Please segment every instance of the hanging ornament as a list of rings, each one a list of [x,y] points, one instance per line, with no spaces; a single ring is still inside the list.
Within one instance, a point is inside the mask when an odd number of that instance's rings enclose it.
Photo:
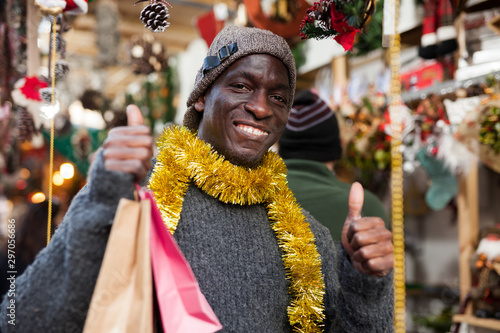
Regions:
[[[156,40],[150,35],[145,35],[141,36],[133,36],[130,45],[130,55],[131,63],[134,68],[134,73],[139,74],[148,74],[165,70],[168,66],[167,62],[166,49],[160,41]]]
[[[163,0],[138,0],[135,4],[142,2],[149,1],[149,5],[143,8],[140,15],[141,20],[145,26],[147,28],[154,32],[163,32],[171,24],[166,20],[170,18],[170,14],[168,14],[168,9],[167,5],[173,7],[167,1]]]
[[[39,90],[48,86],[48,84],[37,77],[33,76],[28,76],[19,80],[14,84],[14,88],[12,92],[12,97],[16,105],[25,107],[31,102],[37,102],[41,101]]]
[[[51,103],[53,94],[57,100],[58,96],[58,91],[53,89],[52,87],[47,87],[39,90],[40,97],[43,102],[47,103]]]
[[[28,112],[26,108],[22,107],[17,107],[18,111],[17,128],[18,132],[17,139],[22,142],[28,141],[28,142],[32,140],[33,135],[39,133],[35,126],[34,120],[32,114]]]
[[[40,115],[44,118],[50,120],[54,118],[57,113],[59,113],[60,109],[60,105],[59,101],[55,101],[54,103],[50,104],[42,104],[40,107]]]
[[[356,35],[361,30],[368,19],[373,13],[375,9],[375,4],[374,0],[353,0],[340,2],[329,0],[320,0],[307,10],[300,27],[301,35],[302,39],[322,39],[332,37],[347,51],[352,50]]]
[[[35,4],[41,11],[45,15],[57,15],[63,12],[73,15],[86,14],[88,10],[88,0],[35,0]]]
[[[67,75],[69,71],[69,65],[67,61],[63,59],[61,59],[57,61],[55,65],[55,76],[56,80],[64,79]]]

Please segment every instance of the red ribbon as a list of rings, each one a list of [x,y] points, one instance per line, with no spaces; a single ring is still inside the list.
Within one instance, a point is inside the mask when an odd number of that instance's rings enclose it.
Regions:
[[[354,42],[356,35],[360,30],[353,27],[349,25],[344,14],[338,11],[337,10],[334,4],[331,4],[331,10],[332,28],[339,33],[333,38],[341,45],[342,45],[345,51],[351,51],[353,47]]]

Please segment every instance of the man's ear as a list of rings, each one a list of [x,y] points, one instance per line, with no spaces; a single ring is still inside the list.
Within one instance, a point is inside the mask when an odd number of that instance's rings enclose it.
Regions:
[[[194,105],[195,110],[199,112],[203,112],[204,110],[205,102],[205,98],[204,96],[200,96],[197,100]]]

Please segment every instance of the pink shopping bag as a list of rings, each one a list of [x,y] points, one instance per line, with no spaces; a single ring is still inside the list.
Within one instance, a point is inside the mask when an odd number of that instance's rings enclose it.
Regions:
[[[197,281],[187,261],[178,247],[173,236],[166,228],[157,207],[151,191],[142,191],[141,195],[150,200],[151,204],[151,217],[150,240],[151,259],[154,279],[159,307],[164,330],[168,333],[185,332],[210,333],[220,330],[222,326],[200,289]]]

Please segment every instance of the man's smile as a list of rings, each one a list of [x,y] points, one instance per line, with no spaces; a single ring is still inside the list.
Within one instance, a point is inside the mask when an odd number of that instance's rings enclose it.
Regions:
[[[246,133],[257,136],[265,136],[269,135],[268,133],[260,129],[249,125],[241,124],[237,124],[237,128]]]

